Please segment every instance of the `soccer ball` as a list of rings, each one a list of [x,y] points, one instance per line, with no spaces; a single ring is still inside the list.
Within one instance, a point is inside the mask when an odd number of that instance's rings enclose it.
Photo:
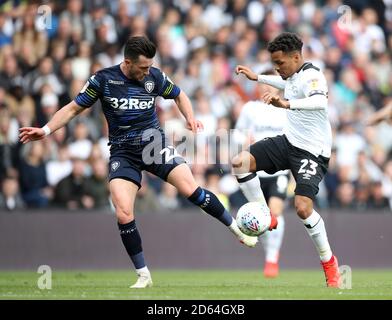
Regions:
[[[258,202],[249,202],[244,205],[240,207],[237,213],[236,220],[238,226],[241,231],[245,234],[251,236],[259,236],[271,228],[271,225],[275,224],[275,222],[268,207]]]

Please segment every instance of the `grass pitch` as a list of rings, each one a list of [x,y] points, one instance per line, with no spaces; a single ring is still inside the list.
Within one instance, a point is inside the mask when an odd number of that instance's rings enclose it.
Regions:
[[[336,289],[326,288],[322,270],[281,270],[280,276],[275,279],[264,279],[261,271],[249,270],[234,271],[228,270],[151,270],[155,287],[139,290],[128,288],[136,281],[136,275],[131,271],[62,271],[52,270],[52,290],[40,290],[37,284],[38,278],[43,275],[35,272],[0,272],[0,299],[21,299],[80,300],[105,299],[158,300],[181,300],[185,299],[198,300],[245,300],[298,299],[392,299],[392,270],[352,270],[352,289]]]

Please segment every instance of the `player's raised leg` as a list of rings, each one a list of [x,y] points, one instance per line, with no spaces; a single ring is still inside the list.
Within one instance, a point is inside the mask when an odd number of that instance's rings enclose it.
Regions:
[[[233,173],[236,177],[239,184],[241,190],[249,202],[259,202],[268,209],[268,206],[262,190],[260,184],[259,178],[255,172],[257,171],[256,160],[254,156],[250,152],[246,151],[242,151],[232,159],[232,165]],[[273,216],[271,223],[271,229],[275,229],[277,226],[277,219]]]
[[[130,288],[145,288],[153,285],[151,275],[146,265],[142,248],[142,243],[140,235],[136,225],[134,214],[134,203],[138,187],[135,183],[119,178],[115,178],[110,181],[110,191],[118,222],[121,238],[125,248],[136,270],[138,277],[137,282]]]
[[[215,194],[208,190],[202,188],[198,186],[189,167],[184,163],[175,167],[169,174],[167,178],[168,182],[177,188],[181,195],[185,196],[190,201],[201,208],[208,214],[217,219],[229,228],[230,231],[236,235],[236,236],[241,242],[250,247],[254,247],[258,241],[257,237],[251,237],[244,234],[239,230],[235,220],[224,207]]]
[[[247,151],[243,151],[232,159],[232,164],[233,172],[236,177],[239,184],[240,188],[245,196],[249,202],[260,202],[267,206],[267,204],[263,192],[262,192],[259,179],[256,173],[256,162],[255,158],[252,154]]]
[[[318,252],[325,275],[326,281],[328,287],[339,287],[340,281],[340,276],[337,259],[333,254],[328,239],[324,221],[317,211],[314,210],[313,205],[313,201],[308,197],[300,195],[295,195],[295,207],[298,215],[302,220],[306,229],[314,244]]]

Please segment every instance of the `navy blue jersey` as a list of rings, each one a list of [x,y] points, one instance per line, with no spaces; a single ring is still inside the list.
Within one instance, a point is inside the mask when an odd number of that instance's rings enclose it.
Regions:
[[[160,125],[158,119],[155,106],[155,100],[157,96],[161,96],[166,99],[174,99],[180,94],[180,89],[161,71],[157,68],[151,66],[149,75],[145,77],[142,81],[132,80],[126,77],[121,70],[119,64],[111,67],[103,69],[97,72],[89,78],[86,84],[74,100],[79,106],[87,108],[92,106],[99,98],[101,102],[103,111],[109,126],[109,140],[110,144],[126,143],[127,142],[139,141],[145,129],[159,129]]]

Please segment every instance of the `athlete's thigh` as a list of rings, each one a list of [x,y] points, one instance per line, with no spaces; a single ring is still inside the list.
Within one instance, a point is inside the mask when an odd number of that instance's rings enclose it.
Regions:
[[[116,210],[116,215],[120,223],[124,224],[128,223],[134,219],[134,204],[135,200],[139,187],[134,182],[122,179],[123,178],[113,178],[109,183],[110,191],[113,204]]]
[[[280,170],[288,169],[289,165],[287,153],[287,144],[285,140],[284,136],[278,136],[266,138],[255,143],[250,146],[249,151],[256,161],[256,171],[260,171],[262,170],[270,174],[272,174]]]
[[[123,224],[130,222],[134,219],[134,203],[137,191],[141,186],[141,150],[137,147],[112,145],[110,151],[111,154],[109,162],[109,184],[112,202],[115,208],[118,221]]]
[[[296,182],[295,195],[304,196],[308,197],[314,201],[317,194],[319,190],[319,184],[327,171],[329,159],[321,156],[317,157],[309,152],[292,146],[290,154],[290,168]]]
[[[167,182],[171,184],[176,187],[180,194],[186,197],[191,196],[198,186],[189,167],[186,163],[182,163],[171,170],[167,178]]]

